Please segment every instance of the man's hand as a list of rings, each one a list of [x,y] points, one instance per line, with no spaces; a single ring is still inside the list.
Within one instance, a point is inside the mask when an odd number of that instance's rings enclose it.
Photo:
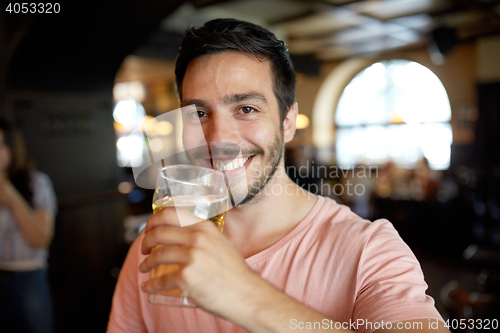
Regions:
[[[234,315],[238,304],[246,304],[245,300],[253,293],[252,289],[257,288],[260,283],[266,283],[245,263],[244,259],[237,249],[220,233],[215,225],[209,221],[202,221],[186,227],[180,227],[179,218],[193,221],[197,218],[190,213],[181,209],[167,208],[149,218],[145,231],[145,235],[142,245],[142,252],[149,255],[140,265],[140,271],[145,273],[159,265],[176,263],[180,265],[179,271],[167,274],[147,281],[142,287],[143,291],[148,292],[162,291],[179,288],[186,294],[195,301],[198,306],[214,314],[227,318]],[[152,251],[158,244],[162,246]]]

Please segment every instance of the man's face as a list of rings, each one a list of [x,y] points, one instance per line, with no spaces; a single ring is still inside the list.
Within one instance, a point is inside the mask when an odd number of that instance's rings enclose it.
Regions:
[[[273,77],[269,61],[259,61],[254,56],[235,51],[227,51],[222,53],[205,55],[196,58],[189,63],[182,84],[182,106],[195,105],[196,109],[183,113],[184,128],[183,135],[184,148],[188,151],[193,148],[205,145],[205,140],[211,147],[211,157],[206,153],[199,154],[206,166],[224,170],[229,180],[233,198],[239,198],[238,202],[245,198],[240,204],[250,201],[269,180],[280,161],[283,151],[283,135],[281,128],[278,103],[273,90]],[[231,144],[241,149],[241,154],[231,149],[224,149]],[[204,136],[195,134],[201,126]]]

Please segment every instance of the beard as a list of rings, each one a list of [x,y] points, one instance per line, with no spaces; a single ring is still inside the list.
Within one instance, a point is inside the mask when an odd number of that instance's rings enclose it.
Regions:
[[[237,206],[241,206],[249,203],[255,200],[258,195],[265,187],[273,177],[281,161],[283,155],[284,145],[283,135],[281,132],[281,137],[279,134],[275,136],[274,140],[268,145],[269,149],[269,154],[268,152],[267,157],[265,153],[262,154],[264,159],[264,167],[260,171],[260,175],[257,179],[253,179],[248,186],[248,191],[246,196],[242,201],[237,204]],[[270,170],[270,173],[265,171]]]

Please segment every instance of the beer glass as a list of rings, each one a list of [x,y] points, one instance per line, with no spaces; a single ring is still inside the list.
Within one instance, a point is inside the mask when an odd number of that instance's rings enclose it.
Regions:
[[[188,211],[201,220],[211,220],[222,233],[225,214],[229,208],[228,193],[224,174],[220,171],[191,165],[173,165],[164,167],[158,170],[157,182],[153,198],[153,213],[157,213],[167,207],[171,207]],[[178,289],[149,293],[149,302],[153,304],[160,304],[164,305],[196,307],[196,304]],[[179,264],[165,264],[154,268],[150,273],[150,279],[179,270]],[[192,223],[193,219],[186,220],[178,213],[180,225],[184,227]],[[163,245],[158,245],[152,250],[154,251]]]

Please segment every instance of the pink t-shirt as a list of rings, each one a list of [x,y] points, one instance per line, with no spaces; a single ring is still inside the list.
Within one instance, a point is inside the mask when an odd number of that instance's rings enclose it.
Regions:
[[[311,211],[290,233],[269,248],[246,259],[247,264],[278,289],[335,321],[344,324],[345,328],[354,328],[360,332],[371,332],[382,323],[428,318],[443,320],[435,308],[433,299],[424,293],[427,288],[419,263],[407,245],[403,242],[391,223],[386,220],[378,220],[372,223],[357,216],[347,207],[321,196]],[[140,290],[141,283],[149,279],[149,275],[138,272],[138,265],[146,257],[139,252],[143,237],[142,233],[132,246],[121,271],[115,291],[107,332],[160,332],[191,333],[247,332],[237,325],[209,314],[200,309],[171,307],[149,304],[147,294]],[[299,328],[300,323],[290,317],[290,328]],[[358,326],[353,323],[365,323]]]

